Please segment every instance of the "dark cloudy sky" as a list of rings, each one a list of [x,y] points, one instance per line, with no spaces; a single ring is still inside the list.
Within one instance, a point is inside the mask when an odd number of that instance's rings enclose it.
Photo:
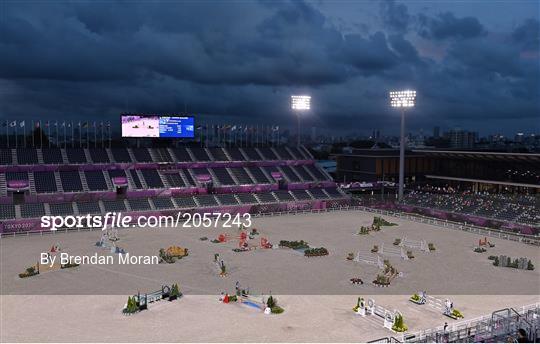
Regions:
[[[224,117],[237,124],[265,123],[294,124],[289,108],[289,94],[306,93],[313,96],[313,108],[305,122],[320,127],[365,133],[377,128],[388,134],[397,132],[398,114],[388,106],[387,90],[410,87],[418,91],[418,106],[410,113],[409,128],[431,132],[435,124],[444,129],[457,127],[479,130],[481,134],[496,132],[512,135],[517,131],[540,132],[540,99],[539,4],[538,0],[398,1],[225,1],[12,1],[0,0],[0,117],[9,119],[108,120],[116,122],[120,112],[180,112],[187,105],[188,111],[215,122]]]

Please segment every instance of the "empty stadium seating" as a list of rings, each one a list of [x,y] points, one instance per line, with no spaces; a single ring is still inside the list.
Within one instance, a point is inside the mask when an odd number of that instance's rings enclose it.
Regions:
[[[236,167],[232,168],[229,168],[230,171],[234,176],[238,182],[238,184],[243,185],[253,184],[254,182],[243,167]]]
[[[104,206],[105,211],[108,212],[122,212],[126,211],[126,206],[123,199],[115,199],[113,200],[103,200],[102,202]]]
[[[256,161],[264,160],[264,159],[258,152],[255,147],[245,147],[247,148],[242,148],[242,150],[246,155],[249,159],[249,160]]]
[[[278,147],[274,147],[274,149],[282,160],[295,160],[295,159],[287,149],[285,146],[282,146]]]
[[[292,168],[296,173],[296,174],[300,176],[303,181],[314,181],[314,179],[311,174],[307,171],[303,165],[298,165],[300,166],[292,166]]]
[[[49,193],[56,192],[57,190],[56,182],[54,172],[48,171],[37,171],[32,173],[34,178],[35,189],[37,193]]]
[[[246,159],[242,152],[241,152],[239,148],[233,147],[231,148],[227,148],[227,151],[233,162],[234,161],[246,161]]]
[[[219,194],[215,195],[221,205],[236,205],[238,204],[238,200],[236,198],[234,194]]]
[[[262,148],[258,148],[258,150],[262,155],[265,160],[277,160],[279,159],[274,152],[271,147],[260,147]]]
[[[136,162],[152,162],[153,160],[147,148],[133,148],[131,149]]]
[[[140,171],[143,177],[148,188],[163,188],[164,186],[160,176],[157,170],[151,169],[144,169]],[[131,171],[134,172],[134,170]]]
[[[209,150],[214,159],[214,161],[228,161],[230,160],[227,156],[225,152],[222,148],[210,148]]]
[[[174,173],[164,173],[163,175],[165,178],[170,187],[177,188],[186,187],[186,185],[183,179],[180,174],[178,172]]]
[[[327,199],[328,197],[328,195],[322,190],[324,189],[315,188],[313,189],[309,189],[309,191],[315,199]]]
[[[252,193],[238,193],[237,196],[241,203],[244,204],[254,204],[258,203],[257,199],[255,197]]]
[[[212,170],[218,181],[221,185],[233,185],[237,184],[235,182],[229,173],[226,168],[212,168]]]
[[[113,157],[115,162],[120,163],[127,163],[132,162],[132,160],[127,149],[125,148],[111,148],[111,153]]]
[[[15,212],[15,206],[12,204],[0,204],[0,219],[3,220],[10,219],[14,219],[16,215]]]
[[[89,191],[96,191],[107,190],[108,188],[107,183],[104,176],[102,171],[100,170],[97,170],[93,171],[84,171],[85,178],[88,186]]]
[[[64,192],[79,192],[83,190],[82,184],[79,173],[78,171],[60,171],[59,173],[62,186]]]
[[[337,198],[344,197],[344,195],[336,188],[324,188],[324,191],[332,198]]]
[[[0,149],[0,165],[11,165],[13,162],[12,157],[12,153],[11,149]]]
[[[50,215],[59,216],[66,216],[74,213],[73,207],[71,202],[68,202],[64,203],[53,203],[49,205],[50,209]]]
[[[37,149],[18,148],[20,149],[16,149],[17,155],[17,160],[18,164],[23,165],[29,165],[38,164],[39,162],[38,160]]]
[[[158,148],[153,150],[154,154],[154,161],[159,162],[173,162],[173,159],[167,148]]]
[[[297,183],[314,180],[315,171],[320,173],[318,180],[329,179],[313,165],[288,166],[281,160],[301,160],[309,157],[300,148],[276,147],[209,148],[195,147],[159,148],[80,148],[0,149],[0,165],[20,165],[23,169],[0,172],[0,181],[28,180],[30,187],[27,192],[38,196],[21,205],[0,204],[0,221],[18,218],[35,219],[43,215],[102,214],[109,212],[118,212],[184,209],[240,205],[259,205],[256,211],[266,211],[280,203],[314,200],[307,190],[284,190],[257,192],[248,191],[265,189],[275,181],[271,176],[271,172],[281,172],[286,181]],[[214,182],[215,194],[187,194],[187,192],[202,192],[194,189],[185,190],[185,195],[175,196],[165,192],[170,188],[179,189],[201,186],[196,177],[201,175],[209,175]],[[115,199],[112,181],[116,177],[126,177],[132,193]],[[341,197],[344,195],[328,192],[333,197]],[[329,197],[321,190],[322,194],[314,198]],[[1,196],[10,195],[6,190]],[[192,166],[186,166],[191,163],[198,163]],[[39,198],[48,200],[39,202]]]
[[[194,197],[198,204],[202,207],[204,207],[217,206],[218,204],[214,196],[215,195],[206,194],[204,195],[198,195]]]
[[[83,215],[90,214],[97,214],[101,213],[101,208],[100,210],[99,202],[95,201],[90,201],[92,202],[77,202],[76,205],[78,209],[79,214]]]
[[[294,201],[294,199],[293,197],[288,191],[284,190],[277,190],[279,191],[274,191],[274,194],[279,201],[288,202]]]
[[[6,172],[5,175],[7,181],[18,180],[28,180],[28,173],[26,172]]]
[[[284,177],[288,180],[292,182],[300,182],[301,180],[299,176],[293,171],[291,167],[287,166],[280,166],[280,168],[283,173]]]
[[[185,170],[182,170],[184,176],[187,182],[192,186],[196,186],[197,185],[195,181],[192,177],[191,173],[187,169],[183,169]]]
[[[46,148],[48,149],[43,149],[41,150],[43,159],[44,164],[62,164],[63,162],[62,153],[60,149],[58,148]]]
[[[153,198],[152,200],[156,209],[163,210],[170,209],[174,209],[175,207],[173,203],[171,198],[161,197],[156,197],[158,198]]]
[[[311,195],[306,192],[306,190],[292,190],[291,192],[297,200],[312,200],[312,199]]]
[[[24,218],[37,218],[42,216],[45,215],[45,208],[43,203],[25,203],[20,206],[21,213],[21,217]]]
[[[210,161],[211,159],[207,152],[206,152],[205,148],[197,147],[193,148],[190,148],[191,151],[196,161]]]
[[[256,198],[261,202],[259,203],[273,203],[277,202],[277,200],[273,194],[269,192],[267,193],[256,193],[254,194]]]
[[[110,161],[109,157],[106,150],[104,149],[89,149],[90,158],[91,158],[94,163],[109,163]],[[70,161],[71,163],[71,158]]]
[[[306,152],[301,149],[297,147],[286,147],[287,150],[290,151],[293,156],[296,160],[306,159],[310,159],[310,158]]]
[[[177,161],[182,162],[191,162],[192,160],[190,155],[185,147],[179,147],[177,148],[172,148],[172,151]]]
[[[136,170],[130,169],[132,170],[127,170],[127,172],[131,178],[136,189],[143,189],[143,185]]]
[[[271,183],[270,179],[266,177],[266,176],[260,167],[254,166],[256,167],[247,167],[247,169],[251,175],[252,175],[255,180],[256,183],[267,184],[267,183]]]
[[[174,197],[174,204],[175,202],[177,208],[181,209],[192,208],[196,208],[197,206],[192,196],[182,196],[180,197]]]
[[[313,175],[316,179],[316,180],[321,181],[328,180],[328,177],[322,172],[312,164],[313,165],[306,165],[304,166],[307,171]]]
[[[74,164],[78,164],[87,163],[87,159],[83,148],[69,148],[67,149],[66,150],[66,155],[69,163]],[[108,158],[105,150],[103,149],[100,150],[96,149],[91,149],[90,152],[96,152],[94,153],[100,152],[100,158],[102,159],[107,158],[106,161],[94,160],[94,158],[91,154],[93,162],[108,162]]]
[[[134,211],[140,211],[151,210],[151,206],[148,199],[146,198],[139,198],[135,199],[129,199],[128,202],[130,209]]]

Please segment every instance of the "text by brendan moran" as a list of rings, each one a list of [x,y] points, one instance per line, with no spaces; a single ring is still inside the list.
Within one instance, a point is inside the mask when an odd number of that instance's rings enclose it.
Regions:
[[[148,256],[140,256],[130,255],[130,253],[109,255],[99,255],[95,253],[92,255],[85,255],[81,256],[75,255],[71,255],[65,252],[60,253],[54,256],[51,255],[47,252],[41,252],[40,263],[44,265],[54,266],[56,264],[67,265],[67,264],[90,265],[112,265],[116,264],[125,265],[150,265],[159,264],[159,257],[154,255]]]

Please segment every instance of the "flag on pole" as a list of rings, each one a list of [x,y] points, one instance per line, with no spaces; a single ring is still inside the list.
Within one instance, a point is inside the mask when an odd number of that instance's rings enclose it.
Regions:
[[[19,123],[20,127],[24,128],[23,129],[23,142],[25,149],[26,147],[26,133],[25,120],[23,120],[23,121]]]

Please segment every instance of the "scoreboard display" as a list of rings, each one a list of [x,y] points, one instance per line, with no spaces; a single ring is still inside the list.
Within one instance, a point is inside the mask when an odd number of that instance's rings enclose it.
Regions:
[[[122,132],[122,137],[128,137],[141,138],[145,137],[166,138],[194,138],[195,134],[194,121],[194,117],[190,116],[160,115],[143,115],[125,114],[121,116]]]
[[[159,137],[172,138],[194,138],[194,117],[189,117],[161,116],[159,119]]]

